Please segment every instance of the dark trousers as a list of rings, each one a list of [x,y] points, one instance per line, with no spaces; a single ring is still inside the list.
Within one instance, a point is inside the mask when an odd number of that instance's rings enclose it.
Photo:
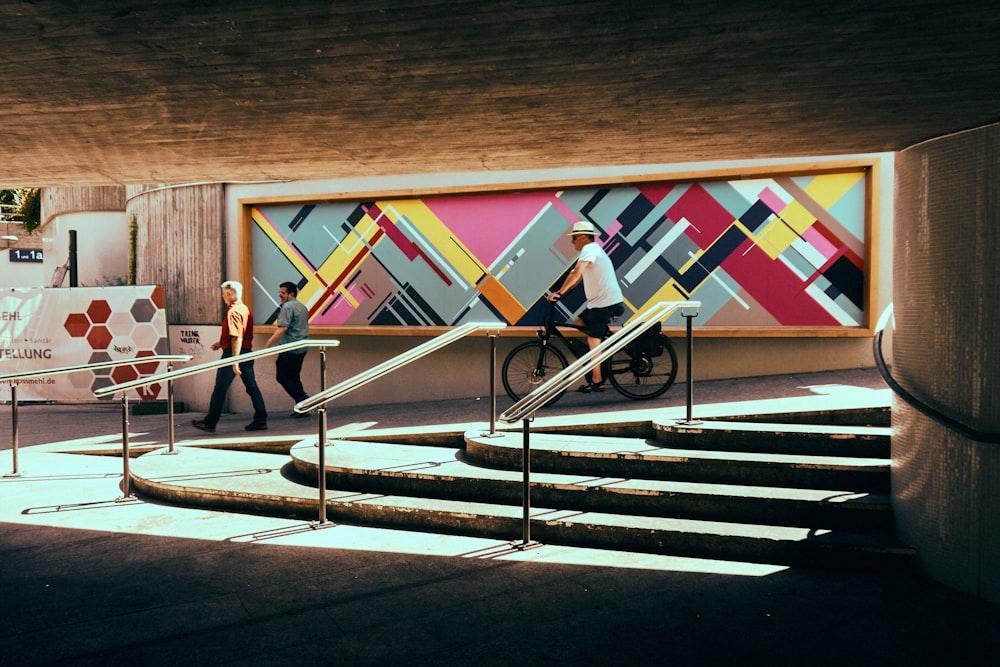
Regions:
[[[276,380],[296,403],[301,402],[310,396],[305,391],[300,378],[301,369],[306,355],[302,353],[282,352],[276,357]]]
[[[227,393],[236,375],[231,364],[217,368],[214,388],[211,397],[209,410],[204,420],[205,424],[214,428],[220,418]],[[251,400],[254,410],[253,423],[267,423],[267,414],[264,401],[255,379],[254,368],[254,360],[238,363],[241,373],[240,377],[245,389]],[[223,359],[232,357],[232,351],[227,349],[223,354]]]

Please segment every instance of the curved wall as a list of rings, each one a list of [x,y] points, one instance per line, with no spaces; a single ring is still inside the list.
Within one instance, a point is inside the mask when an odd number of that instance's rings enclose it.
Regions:
[[[220,184],[198,184],[182,186],[128,186],[125,207],[128,220],[138,222],[138,235],[136,244],[138,284],[158,284],[164,286],[168,307],[168,324],[219,324],[222,311],[219,286],[227,278],[239,278],[228,275],[225,252],[227,232],[224,213],[224,186]]]
[[[895,236],[893,374],[905,388],[931,405],[981,431],[1000,433],[1000,357],[997,339],[1000,305],[995,286],[1000,277],[1000,202],[995,181],[1000,174],[1000,124],[920,144],[896,155],[897,190]],[[892,491],[900,537],[919,549],[921,564],[929,576],[986,599],[1000,601],[1000,459],[1000,444],[977,442],[941,426],[897,398],[893,406]]]

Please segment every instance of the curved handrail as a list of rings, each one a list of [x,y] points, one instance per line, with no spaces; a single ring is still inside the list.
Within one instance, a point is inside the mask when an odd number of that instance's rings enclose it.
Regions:
[[[526,418],[551,401],[583,377],[589,371],[600,363],[625,347],[655,322],[662,322],[677,308],[700,308],[701,301],[681,301],[679,302],[660,302],[635,316],[618,331],[544,383],[518,401],[499,416],[499,420],[508,424]]]
[[[136,388],[189,376],[235,363],[242,363],[246,361],[306,347],[334,347],[339,346],[339,340],[334,339],[324,340],[316,340],[310,339],[285,344],[241,354],[237,357],[227,357],[164,373],[104,387],[94,391],[95,396],[100,397]]]
[[[504,323],[468,323],[452,329],[351,378],[349,378],[294,405],[294,412],[305,413],[317,408],[342,395],[346,394],[428,354],[444,347],[462,338],[478,331],[497,331],[506,327]]]
[[[889,319],[893,318],[893,304],[889,304],[878,321],[876,334],[873,340],[873,354],[876,365],[883,379],[893,392],[910,405],[926,416],[956,431],[973,440],[990,443],[1000,443],[1000,434],[992,432],[981,431],[970,426],[959,419],[950,416],[924,402],[900,385],[894,378],[885,361],[882,346],[883,333]]]

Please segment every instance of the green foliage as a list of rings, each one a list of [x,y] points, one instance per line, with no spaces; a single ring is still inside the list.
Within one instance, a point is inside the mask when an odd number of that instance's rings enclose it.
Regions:
[[[138,229],[138,223],[136,218],[133,214],[129,224],[129,263],[126,284],[131,285],[136,285],[137,277],[137,251]]]
[[[21,203],[21,217],[25,231],[30,234],[39,227],[41,220],[41,198],[39,189],[28,189],[25,193]]]
[[[0,202],[3,206],[2,210],[4,219],[22,223],[22,227],[28,235],[40,226],[40,191],[36,189],[0,189]]]

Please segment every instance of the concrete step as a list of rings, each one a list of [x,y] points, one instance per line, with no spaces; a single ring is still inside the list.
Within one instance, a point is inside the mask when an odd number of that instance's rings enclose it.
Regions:
[[[874,426],[839,426],[835,425],[717,420],[707,420],[687,426],[674,421],[653,421],[654,438],[665,446],[704,450],[753,452],[835,457],[890,458],[891,428]]]
[[[892,531],[892,516],[886,494],[837,489],[803,489],[654,479],[617,475],[607,476],[590,472],[554,472],[541,470],[533,464],[537,454],[544,458],[538,448],[532,452],[531,502],[562,509],[622,514],[823,528],[848,528],[861,531],[884,532]],[[495,460],[484,462],[456,449],[356,441],[334,441],[326,460],[327,488],[423,497],[520,505],[523,497],[523,474],[520,469],[521,448],[513,433],[486,438],[491,448],[502,450],[517,459],[517,466],[497,466]],[[291,455],[296,470],[303,480],[318,480],[318,448],[308,443],[292,448]],[[477,435],[467,434],[470,449],[476,450]]]
[[[890,535],[811,527],[796,527],[644,516],[631,516],[531,505],[526,532],[522,506],[461,500],[424,498],[381,492],[334,489],[327,491],[327,519],[331,521],[517,540],[528,538],[546,543],[783,565],[901,567],[911,563],[914,551]],[[164,449],[142,455],[131,464],[134,488],[140,496],[180,505],[316,519],[318,515],[318,488],[297,482],[287,456],[259,452],[181,447],[172,455]],[[385,476],[413,475],[433,476],[436,468],[443,478],[460,479],[450,465],[461,457],[454,449],[449,456],[442,452],[418,462],[405,456],[381,457],[376,472]],[[313,441],[295,446],[295,467],[319,453]],[[352,455],[344,441],[326,449],[331,459],[364,454],[365,444],[352,442],[361,450]]]
[[[811,453],[777,453],[743,450],[743,446],[735,444],[727,451],[722,451],[720,441],[713,442],[715,449],[697,447],[710,440],[698,432],[678,434],[676,441],[686,448],[671,447],[657,441],[632,438],[581,436],[558,433],[530,432],[531,469],[541,472],[572,473],[605,477],[641,478],[693,482],[798,488],[849,489],[854,492],[887,492],[889,485],[889,458],[838,455],[840,447],[831,447],[828,456]],[[520,469],[523,446],[523,434],[519,432],[499,432],[495,435],[469,431],[465,437],[467,458],[479,465],[513,470]],[[816,437],[819,442],[836,437],[831,432]],[[744,436],[735,439],[736,429],[730,429],[728,439],[735,442]],[[813,446],[810,451],[823,451],[822,446]],[[721,438],[720,432],[711,432],[717,440]],[[799,427],[817,429],[822,427]]]
[[[887,404],[881,406],[837,407],[826,409],[815,409],[791,411],[759,412],[748,414],[737,414],[713,417],[712,419],[720,420],[782,424],[809,424],[843,426],[870,426],[889,427],[891,423],[891,406]]]

